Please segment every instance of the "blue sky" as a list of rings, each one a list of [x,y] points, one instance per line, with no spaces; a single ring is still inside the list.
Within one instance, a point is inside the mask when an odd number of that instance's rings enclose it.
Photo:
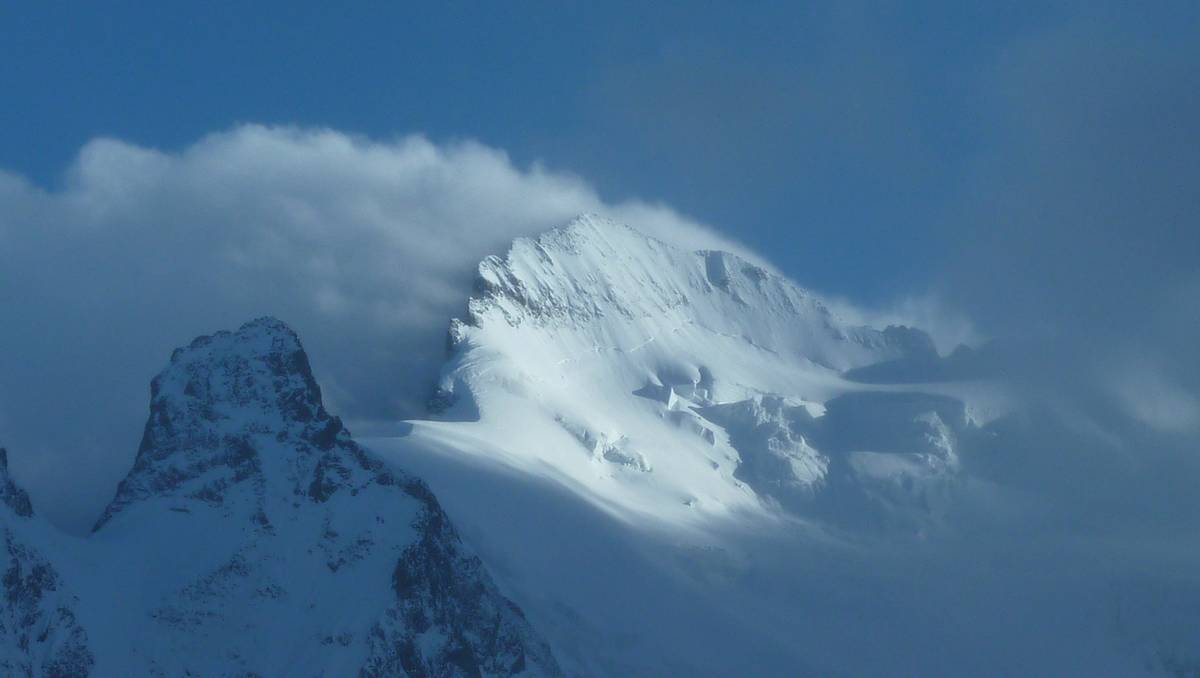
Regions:
[[[367,3],[351,9],[327,3],[34,3],[0,9],[0,89],[8,94],[0,113],[0,165],[53,187],[84,142],[102,135],[163,149],[178,149],[211,132],[244,122],[325,126],[382,139],[419,131],[437,140],[472,138],[505,150],[522,167],[534,161],[583,176],[609,200],[634,196],[667,202],[687,214],[731,232],[806,284],[871,303],[890,302],[897,288],[923,284],[949,251],[937,228],[990,139],[983,108],[991,75],[1013,43],[1072,21],[1078,13],[1041,4],[885,3],[866,10],[843,3],[436,3]]]

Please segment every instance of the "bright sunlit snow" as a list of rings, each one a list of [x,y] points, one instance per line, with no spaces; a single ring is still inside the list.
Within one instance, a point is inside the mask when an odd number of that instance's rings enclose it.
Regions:
[[[484,260],[468,316],[451,324],[449,360],[431,404],[440,414],[437,421],[411,421],[367,439],[368,447],[426,478],[508,590],[549,638],[568,671],[606,675],[794,675],[806,670],[821,675],[1039,674],[1087,666],[1092,675],[1126,675],[1157,650],[1124,646],[1116,599],[1094,599],[1095,586],[1120,586],[1092,567],[1065,578],[1061,567],[1083,567],[1099,544],[1056,545],[1043,533],[1018,541],[1007,531],[1010,518],[1029,510],[1019,488],[1001,486],[961,455],[979,455],[1011,419],[1009,397],[997,382],[957,379],[952,369],[929,369],[936,382],[868,383],[843,374],[867,364],[936,363],[942,360],[919,329],[855,327],[836,317],[812,293],[730,254],[681,250],[604,219],[586,217],[535,239],[517,239],[508,255]],[[1033,562],[1056,563],[1043,572]]]

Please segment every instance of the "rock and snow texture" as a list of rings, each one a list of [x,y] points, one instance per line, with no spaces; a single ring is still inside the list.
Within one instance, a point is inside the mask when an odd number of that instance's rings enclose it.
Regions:
[[[0,526],[5,554],[3,564],[3,605],[0,609],[0,673],[6,676],[85,676],[93,667],[93,657],[89,648],[87,634],[76,618],[77,599],[64,582],[60,574],[36,545],[49,534],[49,526],[37,522],[28,495],[10,479],[6,451],[0,447]]]
[[[1200,580],[1185,566],[1168,588],[1109,575],[1138,571],[1138,562],[1106,563],[1111,546],[1003,532],[1031,521],[989,522],[994,514],[1031,509],[995,480],[1020,472],[1001,451],[1024,447],[1036,455],[1054,441],[1031,446],[1005,392],[979,379],[987,365],[965,349],[943,358],[919,329],[856,327],[790,281],[728,253],[679,249],[602,219],[586,217],[481,262],[475,295],[449,330],[449,357],[429,407],[436,417],[378,429],[362,448],[326,409],[296,335],[276,320],[262,319],[178,349],[152,386],[151,415],[133,468],[86,540],[56,536],[35,521],[26,495],[0,473],[0,508],[9,555],[0,668],[17,675],[250,675],[571,676],[1129,675],[1194,671]]]
[[[817,297],[780,276],[726,252],[681,250],[625,226],[594,217],[583,217],[568,226],[531,239],[517,239],[506,256],[484,259],[467,317],[451,324],[452,356],[430,405],[448,419],[506,422],[491,438],[513,452],[515,466],[557,474],[609,508],[666,522],[686,522],[742,511],[757,511],[764,501],[798,509],[828,493],[838,494],[838,514],[870,512],[883,500],[926,507],[926,484],[944,485],[954,474],[954,436],[970,427],[961,406],[952,421],[936,420],[948,405],[910,393],[884,393],[861,398],[854,395],[867,387],[844,380],[843,372],[878,362],[937,359],[931,339],[920,330],[896,326],[879,329],[849,324],[835,315]],[[854,440],[861,427],[877,429],[875,439]],[[834,402],[837,410],[826,422],[826,409]]]
[[[751,549],[737,532],[773,540],[814,521],[840,529],[899,530],[909,535],[937,527],[961,475],[955,444],[978,428],[967,393],[871,386],[844,379],[845,371],[883,362],[937,359],[927,334],[907,327],[871,328],[845,322],[813,295],[782,277],[729,253],[682,250],[615,223],[586,216],[540,237],[516,240],[505,256],[484,259],[466,317],[450,323],[450,357],[430,403],[438,421],[413,423],[403,436],[369,441],[383,455],[415,466],[446,502],[528,614],[547,634],[566,671],[586,675],[729,675],[742,671],[767,675],[830,674],[832,665],[803,650],[804,643],[777,638],[801,614],[799,601],[767,595],[742,580],[762,580],[767,590],[792,577],[794,540]]]
[[[429,406],[436,420],[407,422],[394,432],[380,430],[363,443],[423,476],[532,622],[544,631],[566,673],[597,676],[1000,675],[1130,675],[1144,671],[1143,660],[1119,648],[1108,608],[1096,609],[1104,579],[1072,566],[1096,559],[1025,534],[1006,534],[994,544],[972,528],[1027,507],[978,471],[1005,466],[1005,457],[977,451],[1028,442],[1010,434],[1011,396],[993,383],[951,375],[977,373],[969,350],[941,358],[927,335],[911,327],[857,327],[781,276],[727,253],[682,250],[601,218],[586,217],[536,238],[517,239],[507,254],[483,260],[467,313],[449,326],[449,358]]]
[[[296,334],[280,322],[266,317],[229,332],[202,337],[173,353],[170,364],[152,382],[151,413],[134,466],[87,540],[64,540],[55,548],[64,578],[84,592],[76,609],[99,675],[292,675],[455,676],[558,675],[557,662],[517,608],[497,590],[485,568],[462,541],[427,486],[416,478],[388,467],[354,442],[340,420],[327,412]],[[26,568],[6,577],[10,593],[9,614],[39,614],[39,596],[53,588],[58,576],[11,545],[8,551]],[[50,637],[70,640],[73,626]],[[88,672],[77,658],[73,676]],[[12,604],[13,595],[26,595],[30,601]]]

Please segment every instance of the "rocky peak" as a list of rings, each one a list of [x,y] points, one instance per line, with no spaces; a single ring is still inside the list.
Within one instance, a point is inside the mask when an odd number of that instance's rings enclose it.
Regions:
[[[116,553],[140,552],[139,565],[157,579],[151,612],[128,623],[143,627],[109,639],[106,668],[117,674],[194,675],[287,675],[302,667],[322,675],[558,675],[556,660],[515,606],[496,589],[482,563],[461,540],[431,491],[421,480],[385,465],[354,441],[339,419],[327,412],[297,334],[277,319],[261,318],[232,331],[202,337],[173,353],[169,364],[152,382],[151,412],[136,461],[96,528],[94,538]],[[119,566],[110,573],[116,590],[144,587]],[[155,637],[153,648],[142,648],[140,638]]]
[[[174,350],[169,365],[153,381],[151,386],[152,410],[161,425],[147,432],[167,437],[179,434],[172,424],[184,421],[218,422],[252,414],[281,418],[282,422],[304,424],[329,418],[322,405],[321,392],[312,374],[308,359],[295,332],[283,322],[271,317],[264,317],[245,324],[235,332],[224,331],[197,338],[186,347]],[[151,439],[150,444],[168,442],[160,439]]]
[[[6,448],[0,448],[0,499],[12,512],[21,517],[31,517],[33,513],[32,504],[26,491],[15,484],[11,478],[8,466],[8,456]]]
[[[97,525],[97,529],[130,504],[141,499],[171,497],[220,507],[232,486],[251,485],[254,521],[266,525],[262,509],[264,450],[287,458],[283,461],[301,492],[322,496],[332,491],[323,472],[322,455],[350,438],[340,419],[327,413],[307,357],[295,332],[280,320],[264,317],[245,324],[235,332],[224,331],[201,337],[172,353],[169,365],[152,380],[150,414],[134,465]]]

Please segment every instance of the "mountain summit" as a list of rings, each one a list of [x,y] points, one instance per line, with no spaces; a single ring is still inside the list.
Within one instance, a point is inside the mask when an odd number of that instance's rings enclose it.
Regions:
[[[906,326],[870,327],[841,319],[819,296],[731,252],[683,249],[604,218],[587,216],[536,237],[516,239],[506,254],[483,259],[466,315],[450,323],[448,358],[430,405],[438,421],[414,422],[405,436],[365,441],[373,449],[413,465],[475,538],[536,625],[545,629],[567,671],[608,675],[735,675],[745,671],[749,655],[778,674],[829,673],[796,643],[765,642],[796,611],[745,582],[789,580],[794,563],[777,555],[796,549],[796,535],[811,529],[838,534],[900,535],[906,539],[938,530],[964,477],[959,448],[989,417],[977,392],[955,384],[868,385],[845,378],[846,372],[878,363],[934,361],[938,358],[928,334]],[[779,543],[744,545],[759,536]]]
[[[842,377],[847,370],[890,361],[936,358],[931,339],[918,329],[896,326],[877,328],[845,322],[809,291],[768,270],[727,252],[682,250],[610,220],[588,216],[535,238],[516,239],[507,255],[483,260],[466,317],[450,324],[451,356],[431,405],[446,418],[497,422],[488,440],[506,443],[515,464],[536,464],[613,509],[641,514],[656,522],[691,522],[742,510],[755,511],[766,501],[798,507],[836,489],[839,508],[815,506],[829,516],[844,512],[848,494],[870,492],[889,477],[944,476],[953,469],[953,450],[921,444],[909,449],[887,448],[904,456],[857,456],[852,431],[832,423],[849,418],[871,426],[916,427],[939,440],[950,440],[969,425],[965,407],[936,403],[913,393],[880,393],[867,399],[850,395],[867,389]]]
[[[515,605],[498,592],[482,563],[463,542],[429,488],[417,478],[389,468],[355,442],[338,418],[328,413],[296,333],[275,318],[262,318],[233,331],[202,337],[174,352],[169,365],[152,381],[151,414],[133,467],[88,539],[56,546],[62,577],[79,591],[78,618],[97,671],[113,675],[284,675],[459,676],[558,675],[557,662]],[[4,490],[8,505],[25,506],[20,493]]]
[[[359,441],[327,410],[299,337],[281,321],[265,317],[179,348],[151,384],[150,414],[134,463],[87,538],[67,538],[42,523],[0,456],[0,529],[8,554],[0,619],[0,670],[19,675],[726,676],[972,674],[987,666],[993,675],[1133,675],[1162,668],[1181,675],[1195,665],[1194,588],[1185,580],[1164,596],[1138,582],[1136,562],[1102,574],[1089,564],[1103,550],[1086,543],[1057,544],[1054,531],[1030,534],[1031,516],[1062,520],[1021,492],[1057,473],[1054,445],[1079,431],[1028,406],[1014,412],[1011,395],[989,380],[987,350],[939,356],[929,336],[916,328],[847,322],[813,293],[730,252],[683,249],[598,217],[584,217],[484,259],[463,315],[449,324],[447,353],[426,420],[396,422]]]

